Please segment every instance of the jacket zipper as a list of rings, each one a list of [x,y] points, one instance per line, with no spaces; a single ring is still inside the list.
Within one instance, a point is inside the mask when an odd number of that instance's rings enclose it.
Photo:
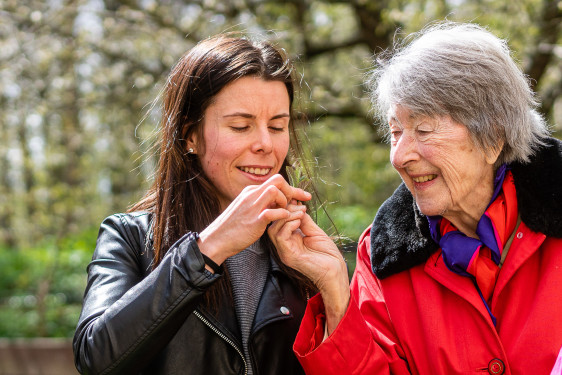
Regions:
[[[243,354],[241,350],[237,347],[235,343],[227,337],[215,327],[198,312],[199,311],[194,310],[193,312],[195,316],[196,316],[206,325],[212,330],[220,337],[237,351],[241,358],[244,364],[244,375],[247,375],[247,363]]]

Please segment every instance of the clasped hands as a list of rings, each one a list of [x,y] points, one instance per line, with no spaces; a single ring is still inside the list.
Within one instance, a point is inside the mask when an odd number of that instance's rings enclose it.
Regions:
[[[315,284],[321,294],[326,308],[327,326],[328,334],[333,331],[343,316],[349,302],[349,281],[345,262],[338,248],[332,240],[312,219],[306,212],[306,206],[299,202],[311,200],[311,194],[299,188],[293,187],[280,175],[276,174],[260,185],[252,185],[245,187],[223,212],[201,233],[198,242],[201,252],[218,264],[222,264],[227,258],[240,252],[259,239],[267,229],[269,236],[276,247],[282,262],[306,276]]]
[[[292,214],[287,217],[276,220],[268,229],[268,234],[278,251],[281,261],[288,266],[298,271],[309,278],[318,289],[324,302],[326,317],[326,332],[329,336],[335,329],[345,314],[350,298],[349,282],[346,264],[341,253],[333,241],[312,219],[306,212],[305,206],[292,199],[286,209]]]

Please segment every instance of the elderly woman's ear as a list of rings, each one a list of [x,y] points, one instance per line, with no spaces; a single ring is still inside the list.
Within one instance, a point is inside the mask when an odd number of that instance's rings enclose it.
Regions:
[[[495,164],[498,159],[501,152],[503,149],[504,143],[502,140],[502,142],[493,147],[488,148],[485,152],[485,159],[488,164],[493,165]]]

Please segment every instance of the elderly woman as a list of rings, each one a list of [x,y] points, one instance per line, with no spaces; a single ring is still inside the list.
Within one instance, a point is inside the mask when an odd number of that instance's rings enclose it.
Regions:
[[[332,242],[308,217],[278,221],[269,229],[284,262],[302,272],[315,282],[321,293],[310,300],[294,348],[307,374],[462,374],[475,373],[506,374],[550,374],[562,345],[562,142],[549,137],[546,124],[535,110],[536,104],[527,80],[511,58],[507,44],[477,25],[444,23],[428,28],[386,60],[379,61],[371,80],[375,104],[388,125],[391,147],[390,160],[404,182],[381,207],[373,223],[359,239],[356,270],[349,289],[344,263]]]

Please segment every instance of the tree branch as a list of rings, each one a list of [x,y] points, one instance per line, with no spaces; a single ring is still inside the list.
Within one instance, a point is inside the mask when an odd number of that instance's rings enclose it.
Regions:
[[[530,60],[525,70],[526,74],[531,78],[532,89],[535,90],[544,74],[554,54],[554,49],[547,47],[556,45],[560,34],[562,17],[562,7],[559,7],[559,0],[544,0],[540,19],[536,21],[539,25],[539,32],[535,39],[535,42],[531,44],[535,49],[529,54]]]
[[[562,95],[562,76],[557,82],[552,85],[546,90],[542,93],[541,98],[541,103],[540,112],[546,117],[550,117],[552,113],[556,100]],[[562,69],[560,69],[560,74],[562,74]]]

